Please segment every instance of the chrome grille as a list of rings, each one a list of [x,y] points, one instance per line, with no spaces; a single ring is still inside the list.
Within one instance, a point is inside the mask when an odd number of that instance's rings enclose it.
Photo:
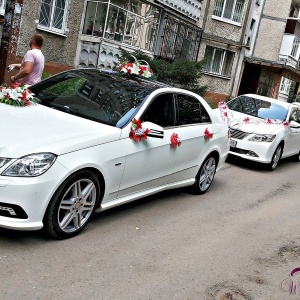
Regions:
[[[230,135],[232,138],[241,139],[239,140],[243,139],[249,135],[249,133],[239,130],[231,128],[230,129]]]

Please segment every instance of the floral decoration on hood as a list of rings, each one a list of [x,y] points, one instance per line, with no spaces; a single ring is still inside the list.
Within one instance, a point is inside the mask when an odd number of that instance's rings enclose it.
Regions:
[[[2,103],[10,105],[19,107],[30,106],[32,100],[34,99],[33,95],[35,95],[23,84],[21,85],[20,83],[16,83],[11,86],[13,87],[8,87],[0,86],[0,103]]]

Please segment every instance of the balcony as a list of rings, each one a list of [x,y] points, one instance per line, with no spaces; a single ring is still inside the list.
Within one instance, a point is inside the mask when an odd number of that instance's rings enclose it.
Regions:
[[[284,62],[286,66],[290,66],[294,68],[297,68],[300,54],[300,19],[290,18],[289,18],[286,25],[285,32],[283,37],[279,56],[279,60]]]

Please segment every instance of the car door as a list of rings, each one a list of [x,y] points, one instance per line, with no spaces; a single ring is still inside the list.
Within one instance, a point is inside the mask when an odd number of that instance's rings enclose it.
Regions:
[[[176,160],[174,168],[174,173],[170,182],[177,182],[195,178],[202,162],[206,156],[210,147],[214,143],[205,137],[205,132],[206,128],[212,134],[215,130],[211,121],[209,115],[199,100],[191,95],[181,94],[177,94],[176,101],[176,121],[174,131],[177,133],[181,140],[181,144],[176,151]]]
[[[126,151],[128,154],[126,158],[126,163],[118,194],[118,198],[128,195],[134,197],[133,194],[143,191],[153,189],[157,189],[168,184],[173,171],[176,153],[170,146],[170,137],[172,133],[172,128],[174,125],[175,115],[174,98],[172,93],[164,93],[155,97],[144,111],[140,117],[143,129],[153,129],[157,130],[158,135],[151,137],[151,131],[147,138],[137,142],[129,138],[130,124],[123,129],[122,137],[126,138]]]
[[[287,156],[292,155],[297,153],[300,151],[300,109],[298,108],[292,108],[291,113],[289,119],[290,126],[285,130],[287,130],[287,134],[285,140],[284,154],[282,155]],[[299,126],[293,126],[293,124],[291,124],[291,121],[298,122]]]

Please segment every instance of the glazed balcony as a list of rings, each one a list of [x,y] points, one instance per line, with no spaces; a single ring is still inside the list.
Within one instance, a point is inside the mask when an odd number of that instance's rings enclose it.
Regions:
[[[285,64],[292,67],[297,68],[300,54],[300,19],[293,18],[289,18],[286,25],[285,32],[283,37],[280,51],[279,58],[280,61],[284,61]]]

